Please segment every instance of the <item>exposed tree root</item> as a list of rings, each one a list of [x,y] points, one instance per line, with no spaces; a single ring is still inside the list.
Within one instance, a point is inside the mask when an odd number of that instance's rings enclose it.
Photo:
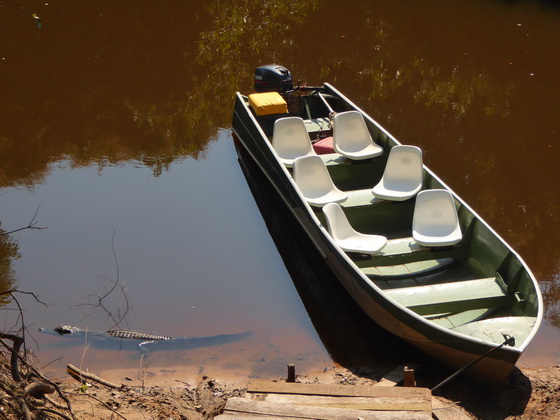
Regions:
[[[0,361],[5,367],[2,372],[10,371],[10,376],[3,374],[0,380],[0,395],[4,408],[3,413],[10,413],[19,418],[23,418],[27,420],[57,416],[64,419],[77,419],[72,411],[70,402],[57,385],[45,377],[27,361],[26,354],[21,352],[21,348],[24,342],[22,338],[14,334],[0,333],[0,343],[9,353],[9,370],[8,366],[8,356],[2,351],[3,357]],[[65,401],[66,407],[59,404],[53,405],[47,395],[56,393]],[[7,344],[10,340],[12,345]]]

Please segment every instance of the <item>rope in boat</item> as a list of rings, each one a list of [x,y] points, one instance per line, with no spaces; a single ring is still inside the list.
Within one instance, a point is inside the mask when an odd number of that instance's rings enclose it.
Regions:
[[[431,389],[432,393],[445,385],[459,375],[481,360],[489,355],[496,350],[501,348],[506,345],[509,346],[515,346],[515,338],[512,336],[506,334],[502,334],[505,340],[502,344],[498,345],[476,359],[472,361],[454,373],[447,378]]]

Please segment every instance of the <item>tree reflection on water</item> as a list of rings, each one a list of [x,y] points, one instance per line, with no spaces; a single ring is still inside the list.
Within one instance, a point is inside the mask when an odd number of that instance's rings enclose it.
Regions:
[[[135,6],[132,12],[125,4],[99,3],[94,10],[83,11],[80,5],[50,6],[44,10],[51,29],[41,31],[41,37],[30,34],[18,23],[6,23],[31,55],[16,49],[8,57],[14,64],[7,71],[22,72],[31,82],[32,94],[12,93],[13,102],[1,105],[8,123],[0,138],[0,157],[4,163],[0,171],[0,186],[32,185],[42,180],[53,161],[70,158],[75,166],[96,165],[100,168],[132,159],[152,168],[155,176],[169,169],[172,162],[187,157],[202,158],[207,145],[215,136],[217,128],[230,125],[234,91],[250,91],[254,66],[278,62],[293,70],[294,76],[312,84],[328,81],[352,85],[352,90],[361,94],[353,99],[363,104],[387,103],[383,112],[402,119],[390,108],[392,98],[406,96],[421,108],[438,106],[454,120],[468,113],[475,100],[484,100],[485,113],[507,116],[511,82],[494,78],[481,64],[466,66],[464,61],[444,60],[427,56],[422,46],[411,45],[407,28],[414,20],[410,14],[395,15],[382,19],[380,15],[390,15],[395,7],[380,1],[376,6],[349,8],[330,2],[321,3],[316,0],[263,2],[229,0],[189,6],[188,14],[182,3],[160,5],[156,14],[148,7]],[[469,46],[457,39],[456,49],[463,51]],[[79,26],[74,20],[77,15],[89,20]],[[169,26],[169,36],[161,35],[160,26]],[[167,23],[172,13],[177,14],[175,26]],[[123,33],[134,34],[136,42],[123,38]],[[334,13],[340,25],[329,24]],[[96,25],[103,30],[90,31]],[[364,13],[357,18],[356,9]]]
[[[5,230],[0,229],[0,291],[5,291],[13,289],[15,282],[14,274],[12,268],[12,262],[20,257],[18,243],[10,237]],[[7,305],[10,301],[10,295],[0,295],[0,307]]]
[[[427,164],[520,252],[542,281],[554,285],[546,295],[553,309],[560,296],[553,290],[559,283],[554,240],[560,235],[555,217],[560,210],[556,192],[558,152],[554,140],[560,131],[556,93],[560,55],[557,44],[559,9],[543,9],[543,2],[433,2],[428,9],[424,2],[362,1],[279,0],[265,3],[251,0],[137,2],[100,0],[94,6],[81,2],[43,4],[33,10],[46,23],[39,32],[28,24],[28,16],[18,14],[0,21],[4,36],[0,39],[1,65],[5,83],[0,101],[2,124],[0,135],[0,187],[25,186],[31,188],[44,180],[54,162],[63,160],[76,167],[117,165],[131,160],[151,169],[155,177],[171,169],[173,163],[187,158],[202,159],[220,128],[230,126],[234,92],[251,92],[253,69],[259,65],[277,63],[289,67],[296,81],[311,85],[329,81],[390,130],[400,141],[425,148]],[[549,309],[551,319],[559,319],[560,315]]]

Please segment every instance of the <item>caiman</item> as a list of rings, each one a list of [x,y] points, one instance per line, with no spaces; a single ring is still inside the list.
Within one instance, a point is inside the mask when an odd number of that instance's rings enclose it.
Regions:
[[[119,350],[138,350],[144,352],[152,352],[158,350],[182,350],[222,345],[244,339],[253,333],[249,331],[240,333],[213,335],[215,336],[189,337],[175,337],[139,332],[131,330],[112,329],[108,330],[83,330],[78,327],[67,325],[62,325],[50,330],[40,327],[40,331],[48,334],[66,336],[79,339],[90,346],[97,348]],[[61,344],[64,346],[74,346],[79,344],[75,339],[70,342],[65,342]]]

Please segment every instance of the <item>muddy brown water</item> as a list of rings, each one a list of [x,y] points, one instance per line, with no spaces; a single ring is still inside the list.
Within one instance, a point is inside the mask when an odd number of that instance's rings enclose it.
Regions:
[[[352,312],[333,320],[324,305],[345,306],[345,296],[334,286],[324,286],[331,301],[317,302],[289,275],[295,271],[285,264],[266,226],[237,161],[230,130],[234,91],[251,92],[254,67],[275,62],[287,66],[302,84],[332,83],[404,143],[422,147],[426,163],[524,257],[540,282],[546,306],[546,321],[519,364],[529,366],[557,364],[560,360],[560,260],[556,245],[560,236],[558,174],[560,123],[560,7],[551,1],[375,1],[371,2],[297,1],[254,2],[126,1],[21,3],[27,10],[5,3],[0,12],[0,223],[5,232],[28,225],[36,212],[37,231],[25,230],[1,238],[1,287],[36,292],[47,308],[28,296],[19,296],[33,347],[39,347],[40,361],[52,370],[62,375],[67,362],[115,376],[174,382],[212,371],[240,378],[251,376],[267,377],[285,374],[286,363],[294,363],[302,370],[321,368],[335,361],[358,360],[375,348],[378,354],[366,363],[392,363],[386,355],[397,354],[395,360],[420,358],[399,345]],[[80,340],[69,340],[36,333],[37,328],[69,323],[92,330],[112,328],[115,318],[122,327],[174,336],[208,336],[253,331],[249,338],[217,346],[151,354],[99,349]],[[11,303],[2,311],[4,330],[13,329],[18,321]],[[352,323],[354,331],[337,340],[337,322]],[[44,24],[39,30],[30,13],[36,13]]]

